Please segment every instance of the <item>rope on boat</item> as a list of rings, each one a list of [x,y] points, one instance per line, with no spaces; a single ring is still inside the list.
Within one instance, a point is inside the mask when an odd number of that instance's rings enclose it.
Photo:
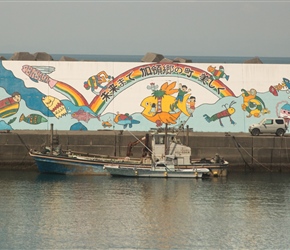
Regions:
[[[281,144],[281,148],[283,143],[283,139],[284,139],[285,147],[286,152],[287,162],[289,162],[289,156],[288,152],[287,141],[286,137],[282,136],[280,137],[282,141]],[[290,166],[289,165],[287,165],[283,167],[287,168],[290,168]],[[281,149],[282,152],[282,147]]]
[[[289,162],[288,148],[287,146],[286,139],[287,138],[284,138],[285,140],[284,139],[286,151],[287,155],[286,153],[287,158],[287,162]]]
[[[240,150],[241,146],[236,140],[235,136],[232,136],[233,142],[234,140],[235,145],[239,152],[241,156],[243,161],[244,161],[245,165],[249,167],[251,169],[252,168],[246,161],[241,151]]]
[[[240,152],[240,148],[244,150],[252,159],[254,161],[259,165],[271,172],[272,172],[272,170],[264,165],[264,164],[261,163],[250,154],[246,149],[242,147],[240,143],[238,143],[235,137],[236,136],[232,136],[233,139],[235,143],[235,145],[239,152],[243,160],[247,167],[248,166],[252,171],[253,169],[254,168],[250,166],[246,161],[241,151]]]
[[[29,153],[30,149],[26,144],[19,134],[17,133],[15,133],[18,137],[22,144],[23,144]],[[22,164],[24,161],[24,160],[28,155],[29,154],[25,154],[22,160]]]
[[[21,137],[18,133],[15,133],[18,137],[22,144],[23,144],[29,153],[30,149],[25,143]]]

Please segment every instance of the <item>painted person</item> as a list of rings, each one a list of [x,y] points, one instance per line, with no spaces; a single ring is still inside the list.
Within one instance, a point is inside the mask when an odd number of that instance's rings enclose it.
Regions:
[[[172,111],[177,108],[178,108],[177,103],[178,105],[178,101],[183,102],[183,101],[185,94],[186,94],[191,91],[191,89],[187,89],[189,88],[185,85],[183,85],[180,83],[179,85],[178,94],[176,98],[174,103],[171,105],[171,109]]]
[[[187,107],[190,114],[192,116],[193,111],[194,113],[195,108],[196,100],[195,96],[190,96],[190,97],[187,102]]]
[[[180,83],[179,85],[178,94],[176,98],[176,104],[178,101],[182,102],[185,94],[191,91],[191,89],[187,89],[189,88],[185,85],[183,85]]]
[[[152,103],[150,112],[148,113],[151,114],[155,115],[157,112],[156,108],[156,104],[154,103]]]

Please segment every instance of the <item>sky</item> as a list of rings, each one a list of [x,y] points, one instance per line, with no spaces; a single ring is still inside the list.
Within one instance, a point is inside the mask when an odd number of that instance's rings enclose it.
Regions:
[[[290,0],[280,1],[263,1],[211,0],[191,1],[175,0],[169,1],[155,0],[148,1],[134,0],[80,1],[28,0],[0,0],[0,54],[19,52],[46,52],[50,54],[80,54],[103,55],[144,55],[148,52],[160,53],[166,57],[170,55],[181,56],[221,56],[272,57],[290,57],[290,13]]]

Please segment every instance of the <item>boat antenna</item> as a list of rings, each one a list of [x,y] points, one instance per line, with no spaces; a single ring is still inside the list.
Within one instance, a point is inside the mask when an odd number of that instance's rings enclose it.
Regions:
[[[180,125],[177,132],[175,136],[179,136],[178,135],[181,130],[181,125],[184,129],[184,126],[187,122],[191,116],[189,116],[185,121],[184,123]],[[165,154],[166,156],[166,152],[169,151],[170,145],[172,143],[167,144],[169,145],[165,144]],[[167,125],[168,125],[166,122],[165,126],[166,125],[165,130],[166,136],[164,137],[167,137],[167,128],[168,130]],[[169,154],[172,154],[174,150],[174,148],[171,153]]]
[[[177,136],[181,130],[181,127],[185,128],[184,127],[186,123],[187,123],[191,116],[187,116],[189,117],[186,119],[184,123],[179,126],[178,131],[176,135]]]

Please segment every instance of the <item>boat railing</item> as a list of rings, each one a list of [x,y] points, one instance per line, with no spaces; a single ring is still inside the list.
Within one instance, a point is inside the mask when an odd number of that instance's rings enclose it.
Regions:
[[[78,151],[74,151],[69,149],[67,150],[62,149],[61,152],[55,152],[58,154],[52,154],[55,156],[59,156],[77,158],[85,158],[100,159],[100,160],[112,162],[112,161],[133,162],[141,162],[142,160],[142,158],[135,158],[129,157],[115,156],[100,154],[91,153]],[[35,154],[35,153],[39,154],[43,154],[45,155],[50,153],[50,147],[46,147],[46,151],[40,151],[31,149],[30,152]],[[55,151],[55,150],[56,149],[52,150]]]
[[[69,155],[81,156],[86,157],[92,157],[102,159],[107,159],[118,160],[122,159],[124,161],[140,161],[141,159],[142,158],[137,158],[127,157],[117,156],[107,155],[91,153],[77,151],[67,150],[63,150],[63,152]]]

